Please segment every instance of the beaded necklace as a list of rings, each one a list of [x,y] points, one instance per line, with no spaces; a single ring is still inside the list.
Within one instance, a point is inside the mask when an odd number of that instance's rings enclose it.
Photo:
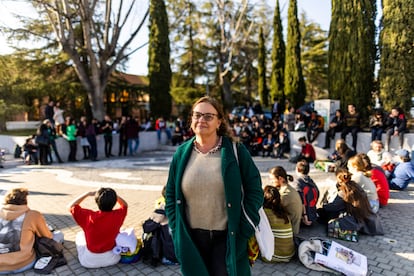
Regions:
[[[218,141],[216,145],[206,153],[201,152],[198,148],[197,146],[198,144],[196,140],[194,140],[193,146],[193,150],[200,154],[213,154],[217,152],[221,149],[222,143],[222,136],[220,136]]]

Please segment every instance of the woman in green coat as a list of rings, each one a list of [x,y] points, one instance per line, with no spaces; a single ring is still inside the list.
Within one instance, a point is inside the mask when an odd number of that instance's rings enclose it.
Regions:
[[[246,211],[256,225],[259,221],[258,209],[263,205],[263,193],[260,174],[246,148],[242,144],[237,144],[238,158],[234,155],[232,135],[222,108],[218,101],[210,97],[202,97],[193,106],[191,116],[191,128],[196,136],[179,147],[173,157],[170,167],[166,193],[166,211],[172,232],[176,255],[180,263],[183,275],[250,275],[250,269],[247,252],[247,239],[254,234],[254,230],[245,217],[241,208],[242,198],[242,184],[244,191],[243,201]]]

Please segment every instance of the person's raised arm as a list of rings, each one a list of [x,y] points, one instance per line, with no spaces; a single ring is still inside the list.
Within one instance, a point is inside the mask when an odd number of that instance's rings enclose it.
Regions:
[[[95,196],[96,192],[97,191],[89,191],[91,192],[86,192],[80,195],[71,202],[68,204],[68,208],[69,210],[74,206],[80,204],[83,200],[89,196]]]
[[[126,201],[121,197],[120,197],[118,194],[117,199],[118,204],[124,207],[128,207],[128,205]]]

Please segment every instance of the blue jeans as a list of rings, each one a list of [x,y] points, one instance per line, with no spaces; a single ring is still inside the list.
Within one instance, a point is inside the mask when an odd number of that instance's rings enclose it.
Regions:
[[[128,143],[129,155],[132,155],[137,153],[139,145],[139,139],[137,136],[136,138],[132,138],[128,139]]]
[[[371,131],[371,141],[378,140],[382,141],[382,135],[384,130],[381,128],[372,128]]]

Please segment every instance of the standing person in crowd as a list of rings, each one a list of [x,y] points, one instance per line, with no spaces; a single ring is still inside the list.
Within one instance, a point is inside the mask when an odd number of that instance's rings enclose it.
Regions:
[[[54,126],[52,123],[52,127],[53,126],[55,127],[58,134],[60,133],[60,128],[63,123],[64,125],[64,115],[63,117],[64,110],[60,108],[61,104],[60,101],[57,101],[54,107],[54,113],[53,118],[55,123]]]
[[[298,140],[298,142],[301,147],[301,152],[296,156],[291,158],[290,161],[291,162],[295,163],[301,160],[305,160],[309,163],[313,163],[316,159],[316,154],[313,146],[309,143],[307,143],[306,137],[300,137]]]
[[[263,202],[263,193],[260,174],[247,149],[241,143],[233,144],[230,127],[221,105],[216,99],[208,96],[201,98],[194,103],[191,110],[191,128],[196,136],[179,146],[173,157],[170,167],[166,192],[166,212],[172,232],[175,249],[183,275],[229,275],[234,276],[251,275],[247,250],[247,241],[254,234],[254,230],[243,214],[241,204],[243,204],[248,215],[256,226],[259,221],[258,211]],[[237,157],[233,149],[234,145],[237,150]]]
[[[43,121],[43,122],[38,129],[36,133],[35,143],[37,144],[38,148],[40,165],[47,165],[49,164],[47,160],[50,149],[50,140],[47,123],[48,125],[49,120],[47,119]]]
[[[378,140],[382,141],[382,135],[384,131],[385,125],[385,119],[382,110],[378,109],[376,110],[375,110],[373,115],[371,116],[369,121],[369,125],[371,132],[371,141]]]
[[[65,137],[69,144],[70,149],[69,152],[68,161],[71,162],[75,162],[77,161],[76,157],[77,151],[77,132],[76,123],[75,119],[71,118],[72,117],[67,117],[66,120],[66,125],[65,130],[66,132]]]
[[[122,153],[125,157],[127,155],[128,141],[126,134],[126,128],[127,122],[130,118],[130,116],[122,116],[120,121],[119,126],[117,131],[119,135],[119,152],[118,156],[122,156]]]
[[[86,136],[87,119],[86,116],[82,116],[78,125],[77,137],[78,136],[80,136],[81,139],[80,142],[81,145],[83,150],[83,159],[86,160],[90,158],[90,145]]]
[[[50,100],[48,104],[46,105],[45,110],[45,119],[47,119],[53,124],[51,125],[55,125],[54,116],[54,105],[55,105],[53,100]]]
[[[284,110],[283,109],[283,104],[280,104],[279,99],[276,97],[274,97],[274,102],[272,106],[272,119],[279,121],[280,117]]]
[[[130,117],[126,124],[126,135],[129,152],[130,157],[131,156],[136,155],[138,150],[139,144],[139,132],[140,126],[138,122],[138,118],[136,118]]]
[[[94,268],[105,267],[117,264],[122,256],[113,252],[113,249],[116,245],[115,240],[127,214],[128,205],[124,199],[117,195],[117,194],[112,188],[101,188],[97,191],[85,192],[73,200],[68,206],[71,214],[76,222],[82,229],[76,236],[76,247],[80,264],[84,267],[89,268]],[[80,204],[88,197],[94,197],[99,210],[99,212],[81,207]],[[118,202],[120,208],[113,209]]]
[[[330,140],[331,140],[335,139],[335,135],[337,132],[341,132],[343,130],[344,122],[344,118],[343,113],[341,109],[337,109],[335,112],[335,116],[332,119],[329,125],[328,131],[326,132],[324,149],[329,149],[330,147]]]
[[[316,205],[318,201],[319,196],[319,192],[318,188],[311,177],[309,175],[309,163],[304,160],[300,160],[296,165],[296,171],[297,177],[293,186],[298,192],[301,198],[303,207],[302,222],[305,225],[310,226],[317,218],[317,214]]]
[[[361,119],[360,115],[356,110],[356,108],[354,104],[349,104],[348,107],[348,113],[345,115],[344,120],[344,127],[341,133],[341,138],[345,140],[346,140],[346,136],[350,133],[352,134],[352,146],[354,151],[357,151],[357,134],[360,130],[361,123]]]
[[[288,107],[289,112],[285,114],[284,115],[283,121],[285,129],[288,131],[294,131],[295,127],[295,119],[296,115],[295,113],[295,109],[293,106],[289,106],[291,107]]]
[[[293,235],[298,235],[300,230],[300,226],[303,212],[302,201],[299,194],[288,182],[294,180],[292,176],[287,174],[285,169],[281,166],[277,166],[269,170],[269,176],[270,180],[279,191],[281,198],[281,203],[284,208],[285,209],[292,224],[293,230]]]
[[[317,138],[320,133],[324,131],[324,118],[318,114],[316,110],[313,110],[311,113],[310,120],[307,126],[307,136],[309,143],[313,143]]]
[[[408,151],[404,149],[399,149],[396,153],[399,159],[399,161],[395,167],[389,181],[390,189],[397,190],[403,190],[407,187],[410,182],[414,182],[414,165],[410,161],[410,156]]]
[[[364,175],[370,178],[373,182],[375,184],[379,202],[380,206],[381,207],[386,206],[388,204],[388,200],[390,196],[388,179],[387,178],[382,168],[378,166],[372,166],[370,159],[366,154],[362,153],[358,154],[357,153],[357,158],[361,158],[365,166],[363,169]]]
[[[274,251],[271,262],[289,262],[295,253],[295,247],[293,237],[293,232],[292,225],[290,221],[287,213],[282,205],[279,190],[275,187],[268,185],[264,189],[264,200],[263,207],[270,224],[274,237],[275,242]],[[263,261],[267,262],[267,259],[262,258]]]
[[[86,137],[90,146],[90,152],[89,156],[92,161],[97,161],[97,155],[98,157],[97,148],[97,142],[96,138],[98,131],[99,127],[97,125],[97,119],[95,118],[92,120],[87,120],[87,122],[85,132]]]
[[[101,129],[104,137],[104,144],[105,156],[108,158],[113,156],[112,154],[113,134],[112,136],[113,127],[113,123],[109,115],[105,115],[104,118],[104,119],[101,125]]]
[[[352,175],[351,179],[361,187],[366,193],[373,213],[377,213],[379,209],[379,201],[377,192],[376,187],[372,180],[364,174],[365,168],[365,164],[361,156],[355,155],[349,159],[348,164],[348,170]]]
[[[63,162],[59,154],[56,144],[57,134],[56,129],[55,129],[50,121],[49,120],[47,124],[48,128],[49,138],[50,145],[59,163],[63,163]],[[49,148],[49,158],[51,164],[53,161],[52,154],[51,154],[52,152]]]
[[[367,156],[369,157],[371,163],[375,165],[380,166],[383,164],[384,160],[383,161],[383,156],[385,152],[382,141],[380,140],[375,140],[370,143],[371,149],[367,152]]]
[[[52,238],[53,236],[48,227],[42,214],[35,210],[31,210],[28,206],[27,197],[29,193],[27,189],[23,188],[14,188],[5,195],[3,204],[0,210],[0,225],[2,225],[0,239],[0,274],[10,274],[21,273],[32,268],[36,261],[36,254],[34,249],[35,237],[41,237]]]
[[[390,141],[391,143],[391,138],[394,137],[398,136],[399,138],[399,149],[402,149],[403,147],[404,138],[404,134],[407,130],[407,120],[404,114],[400,108],[399,107],[396,107],[392,108],[391,112],[388,117],[386,123],[387,130],[386,131],[386,141],[385,150],[389,152]]]

